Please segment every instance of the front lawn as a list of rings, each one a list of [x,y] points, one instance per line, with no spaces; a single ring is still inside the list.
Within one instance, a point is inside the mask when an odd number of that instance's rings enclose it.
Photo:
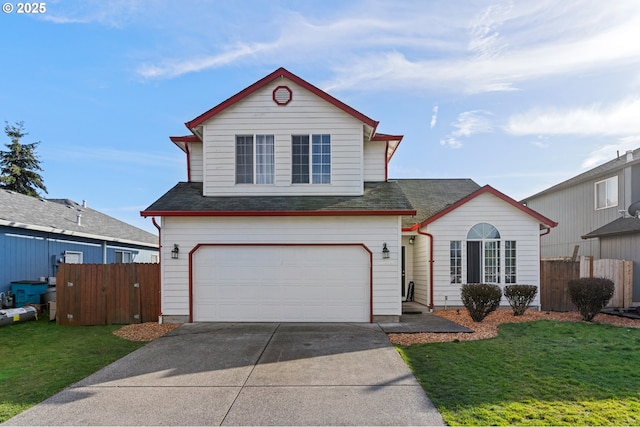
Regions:
[[[0,405],[0,423],[38,403],[145,344],[138,342],[131,342],[116,336],[111,333],[121,325],[101,326],[58,326],[44,318],[39,320],[0,327]]]
[[[397,347],[432,401],[449,425],[640,425],[640,330],[606,325],[549,321],[543,320],[534,322],[506,324],[500,325],[498,337],[479,341],[436,343]]]

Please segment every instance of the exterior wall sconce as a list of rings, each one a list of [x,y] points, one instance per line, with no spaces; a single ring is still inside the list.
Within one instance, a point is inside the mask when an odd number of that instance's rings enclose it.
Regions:
[[[382,255],[383,259],[388,259],[390,256],[390,252],[388,248],[386,243],[383,243]]]
[[[178,244],[174,244],[174,248],[171,251],[171,259],[178,259],[179,257],[179,249]]]
[[[414,244],[415,240],[416,237],[414,236],[410,236],[409,240],[409,244],[412,245]]]

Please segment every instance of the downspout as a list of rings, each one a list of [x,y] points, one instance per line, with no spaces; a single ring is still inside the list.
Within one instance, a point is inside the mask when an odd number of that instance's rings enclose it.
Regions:
[[[158,232],[158,248],[159,252],[158,257],[158,277],[161,282],[162,272],[161,266],[162,258],[162,254],[161,247],[162,249],[161,240],[161,228],[156,221],[156,217],[152,217],[152,221],[153,225],[157,228]],[[162,317],[161,305],[162,301],[161,300],[161,290],[159,290],[158,295],[158,319],[160,324]]]
[[[428,259],[429,265],[429,308],[432,312],[434,308],[433,297],[433,291],[434,287],[433,278],[434,277],[433,270],[434,259],[433,256],[433,250],[434,246],[433,239],[433,235],[429,233],[420,230],[420,225],[416,224],[417,227],[416,230],[419,234],[429,237],[430,244],[429,247],[429,261]]]
[[[549,234],[551,230],[550,226],[549,228],[547,228],[546,227],[545,232],[541,233],[540,236],[541,237]]]

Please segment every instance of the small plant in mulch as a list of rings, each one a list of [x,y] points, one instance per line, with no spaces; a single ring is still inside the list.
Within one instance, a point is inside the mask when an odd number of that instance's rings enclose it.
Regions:
[[[516,284],[512,285],[508,285],[504,287],[504,295],[512,308],[515,317],[523,315],[537,294],[537,286],[533,285],[527,285]]]
[[[490,284],[465,284],[461,286],[461,297],[463,304],[468,311],[471,318],[476,322],[481,322],[487,315],[496,310],[499,306],[502,295],[502,292],[499,286]]]
[[[571,301],[575,304],[581,314],[584,321],[591,322],[596,315],[606,306],[612,297],[615,289],[614,283],[610,280],[605,278],[582,278],[568,281],[568,287]]]

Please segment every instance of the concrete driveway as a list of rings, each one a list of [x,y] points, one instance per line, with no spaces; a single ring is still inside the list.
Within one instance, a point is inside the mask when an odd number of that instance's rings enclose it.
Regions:
[[[315,324],[267,323],[245,324],[198,323],[184,325],[163,337],[130,354],[8,421],[5,425],[444,425],[443,420],[380,327],[375,324]]]

